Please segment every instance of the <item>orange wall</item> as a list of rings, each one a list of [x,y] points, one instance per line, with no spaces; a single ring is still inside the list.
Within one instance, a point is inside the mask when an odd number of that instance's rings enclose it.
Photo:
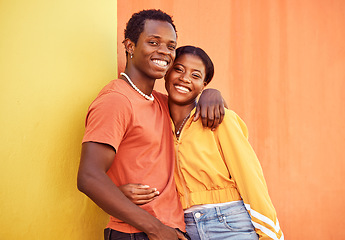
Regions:
[[[345,165],[343,149],[345,145],[345,13],[345,1],[341,0],[282,0],[278,1],[222,0],[213,1],[201,0],[190,1],[182,0],[168,1],[160,0],[118,0],[118,54],[119,71],[124,69],[123,30],[131,14],[142,9],[160,8],[173,15],[178,32],[178,45],[191,44],[198,45],[206,50],[214,61],[216,69],[214,81],[210,86],[220,89],[231,107],[245,120],[251,133],[250,140],[261,161],[273,202],[277,210],[280,223],[285,235],[285,239],[304,240],[345,239],[345,232],[341,230],[345,223],[343,219],[345,195],[344,174]],[[163,89],[162,81],[158,81],[158,89]]]

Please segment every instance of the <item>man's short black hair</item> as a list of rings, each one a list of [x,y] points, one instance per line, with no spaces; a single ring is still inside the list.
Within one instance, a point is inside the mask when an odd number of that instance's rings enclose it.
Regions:
[[[174,24],[171,16],[164,12],[159,9],[151,9],[149,10],[143,10],[137,13],[134,13],[127,23],[126,28],[124,31],[125,39],[129,39],[136,44],[138,40],[140,35],[143,31],[144,30],[145,20],[153,20],[164,21],[170,23],[175,31],[176,33],[176,28]]]

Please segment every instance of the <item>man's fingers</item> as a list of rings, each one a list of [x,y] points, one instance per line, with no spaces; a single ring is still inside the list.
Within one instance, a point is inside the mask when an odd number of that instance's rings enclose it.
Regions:
[[[197,121],[199,119],[200,115],[200,106],[198,105],[197,104],[195,114],[193,120],[193,121]]]
[[[211,127],[212,132],[214,130],[219,126],[221,118],[220,120],[220,110],[219,108],[215,108],[214,113],[214,121],[212,126]]]
[[[229,109],[228,106],[228,105],[223,97],[223,103],[225,108]]]
[[[202,123],[202,124],[204,127],[208,127],[208,116],[207,112],[209,112],[205,109],[201,109],[200,112]]]
[[[223,118],[224,120],[225,112],[224,107],[226,103],[224,102],[225,103],[224,106],[219,109],[220,115],[219,125],[221,122],[222,124]]]
[[[220,105],[219,108],[215,108],[214,115],[215,119],[214,120],[213,126],[211,128],[212,132],[213,131],[221,124],[223,120],[225,115],[225,111],[224,104],[222,105]]]
[[[207,123],[207,127],[212,128],[212,127],[214,124],[215,119],[214,114],[215,116],[214,111],[214,107],[209,107],[208,110],[208,116],[207,116],[208,118]]]
[[[175,229],[178,239],[183,240],[188,240],[184,235],[183,233]]]

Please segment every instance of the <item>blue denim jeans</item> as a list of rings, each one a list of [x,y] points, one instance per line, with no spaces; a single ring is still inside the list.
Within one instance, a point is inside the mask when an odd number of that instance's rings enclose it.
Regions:
[[[191,239],[192,240],[259,240],[258,236],[255,231],[250,216],[241,200],[224,206],[197,210],[189,213],[185,213],[186,230]]]

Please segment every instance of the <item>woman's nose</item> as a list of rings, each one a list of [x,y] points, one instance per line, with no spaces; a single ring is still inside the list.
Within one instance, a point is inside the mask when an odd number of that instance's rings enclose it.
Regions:
[[[180,80],[184,82],[189,83],[191,82],[189,78],[186,73],[182,74],[181,73]]]

